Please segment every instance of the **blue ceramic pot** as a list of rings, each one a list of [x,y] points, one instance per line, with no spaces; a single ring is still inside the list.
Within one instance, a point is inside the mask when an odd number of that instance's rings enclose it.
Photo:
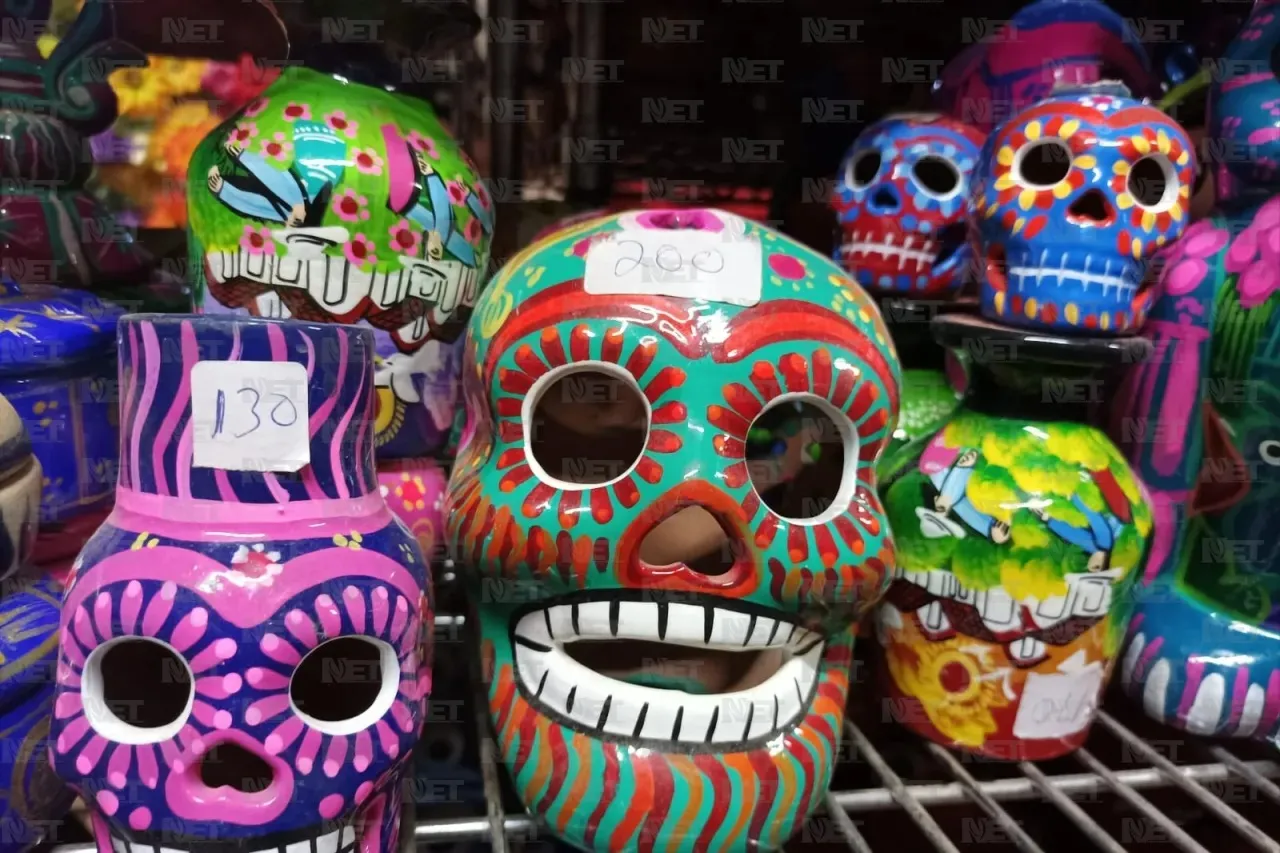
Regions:
[[[22,286],[0,280],[0,393],[7,397],[26,426],[34,452],[45,472],[39,521],[46,526],[61,523],[109,505],[116,476],[117,440],[115,325],[123,310],[88,293],[47,286]]]

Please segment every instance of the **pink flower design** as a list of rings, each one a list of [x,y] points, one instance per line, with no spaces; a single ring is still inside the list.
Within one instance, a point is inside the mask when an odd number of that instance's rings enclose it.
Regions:
[[[239,122],[230,132],[228,141],[245,147],[250,141],[258,135],[259,131],[257,125],[252,122]]]
[[[1207,260],[1226,246],[1229,240],[1229,231],[1216,227],[1210,220],[1203,220],[1192,225],[1181,239],[1175,242],[1162,253],[1157,262],[1161,264],[1159,279],[1160,292],[1167,296],[1181,296],[1192,291],[1202,282],[1209,271]]]
[[[1248,309],[1262,305],[1280,286],[1280,198],[1273,198],[1259,209],[1250,223],[1236,238],[1228,251],[1224,265],[1228,274],[1238,274],[1237,290],[1241,305]]]
[[[246,118],[254,118],[261,114],[267,107],[269,103],[267,99],[263,98],[258,98],[248,105],[245,109],[242,115]]]
[[[290,102],[285,108],[283,112],[283,118],[287,121],[292,122],[300,120],[311,120],[311,108],[309,104],[294,102]]]
[[[334,197],[331,207],[332,211],[342,220],[348,222],[354,222],[370,219],[367,197],[359,195],[355,189],[347,188]]]
[[[391,246],[395,251],[415,256],[421,244],[421,235],[413,229],[408,219],[402,219],[389,229],[391,240]]]
[[[338,110],[325,116],[325,121],[328,126],[336,132],[344,135],[349,139],[355,139],[358,126],[358,122],[347,118],[344,111]]]
[[[440,156],[433,138],[421,134],[416,130],[411,130],[407,136],[407,141],[413,149],[424,153],[433,160],[438,160]]]
[[[361,233],[356,233],[343,247],[344,256],[351,264],[358,267],[364,267],[373,263],[376,258],[374,243]]]
[[[475,189],[475,194],[482,208],[487,210],[491,208],[492,200],[486,186],[482,182],[478,182]]]
[[[251,225],[245,225],[239,245],[242,250],[252,255],[275,254],[275,245],[269,229],[265,227],[257,228]]]
[[[452,203],[458,205],[464,204],[467,195],[467,191],[464,185],[460,181],[452,180],[447,182],[446,186]]]
[[[478,220],[473,218],[467,224],[464,229],[464,237],[467,242],[473,246],[478,244],[482,236],[482,228]]]
[[[236,573],[246,578],[255,580],[269,586],[275,577],[283,573],[283,567],[280,563],[281,555],[279,551],[267,551],[264,543],[256,543],[251,546],[239,545],[230,561]]]
[[[261,140],[260,144],[263,155],[278,161],[286,161],[293,152],[293,145],[283,132],[275,132],[271,138]]]
[[[361,173],[371,175],[382,175],[383,159],[372,149],[356,149],[354,153],[354,163],[356,167]]]

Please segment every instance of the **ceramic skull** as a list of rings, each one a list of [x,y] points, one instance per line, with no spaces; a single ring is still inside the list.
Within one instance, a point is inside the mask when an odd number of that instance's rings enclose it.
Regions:
[[[982,134],[960,122],[935,114],[905,114],[882,119],[863,132],[845,155],[832,201],[841,234],[835,257],[859,284],[882,293],[912,294],[923,297],[951,295],[960,289],[970,268],[966,226],[970,197],[970,180],[982,146]]]
[[[478,598],[490,703],[500,750],[526,806],[575,847],[603,851],[657,844],[667,849],[743,851],[776,849],[820,800],[838,753],[855,621],[881,596],[894,551],[876,491],[874,467],[897,418],[900,369],[881,318],[868,297],[829,260],[763,226],[717,209],[624,212],[573,225],[524,249],[498,273],[473,315],[463,370],[468,422],[446,500],[446,535]]]
[[[373,340],[370,331],[346,326],[238,318],[134,315],[121,322],[121,466],[114,511],[77,558],[64,602],[50,753],[56,771],[89,805],[99,853],[140,849],[201,850],[213,840],[243,850],[382,853],[396,850],[401,806],[400,785],[422,725],[430,687],[428,573],[418,546],[379,494],[373,463]],[[275,451],[246,437],[296,425],[306,450],[305,465],[267,470],[255,463]],[[207,449],[224,420],[236,441],[214,456]],[[216,389],[216,420],[206,414]]]
[[[1131,99],[1118,87],[1103,84],[1089,89],[1060,93],[1020,112],[992,134],[986,142],[975,181],[975,251],[982,269],[981,306],[984,315],[1000,323],[1099,334],[1130,334],[1142,325],[1149,307],[1148,264],[1157,249],[1179,238],[1187,226],[1190,194],[1196,170],[1191,141],[1183,128],[1160,111]]]

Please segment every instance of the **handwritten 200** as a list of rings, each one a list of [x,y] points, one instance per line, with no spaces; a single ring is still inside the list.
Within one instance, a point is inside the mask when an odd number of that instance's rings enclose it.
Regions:
[[[267,402],[279,398],[271,407],[267,416],[275,426],[288,427],[296,423],[298,416],[297,408],[289,397],[280,393],[268,393]],[[232,433],[238,439],[256,432],[262,425],[263,421],[259,411],[263,395],[257,389],[245,386],[235,392],[250,404],[249,414],[255,419],[253,425],[238,433]],[[215,420],[212,436],[216,437],[223,433],[227,409],[227,400],[225,390],[217,390]],[[242,395],[250,395],[252,400]]]
[[[668,244],[661,245],[654,250],[639,241],[622,239],[615,244],[620,248],[628,247],[629,255],[616,261],[614,269],[615,276],[622,277],[630,275],[639,268],[650,273],[657,271],[672,273],[684,272],[692,278],[697,278],[698,274],[715,275],[725,270],[724,256],[717,249],[699,249],[686,256],[678,247]]]

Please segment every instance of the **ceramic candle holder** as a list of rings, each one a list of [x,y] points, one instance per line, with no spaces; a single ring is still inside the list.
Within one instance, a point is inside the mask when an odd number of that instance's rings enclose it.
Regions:
[[[360,327],[229,317],[131,315],[120,326],[121,460],[115,510],[79,555],[63,606],[53,753],[56,770],[87,802],[101,851],[123,843],[188,850],[213,837],[251,849],[290,844],[384,853],[398,848],[402,784],[422,725],[431,682],[429,572],[415,539],[391,514],[378,488],[373,455],[374,336]]]

